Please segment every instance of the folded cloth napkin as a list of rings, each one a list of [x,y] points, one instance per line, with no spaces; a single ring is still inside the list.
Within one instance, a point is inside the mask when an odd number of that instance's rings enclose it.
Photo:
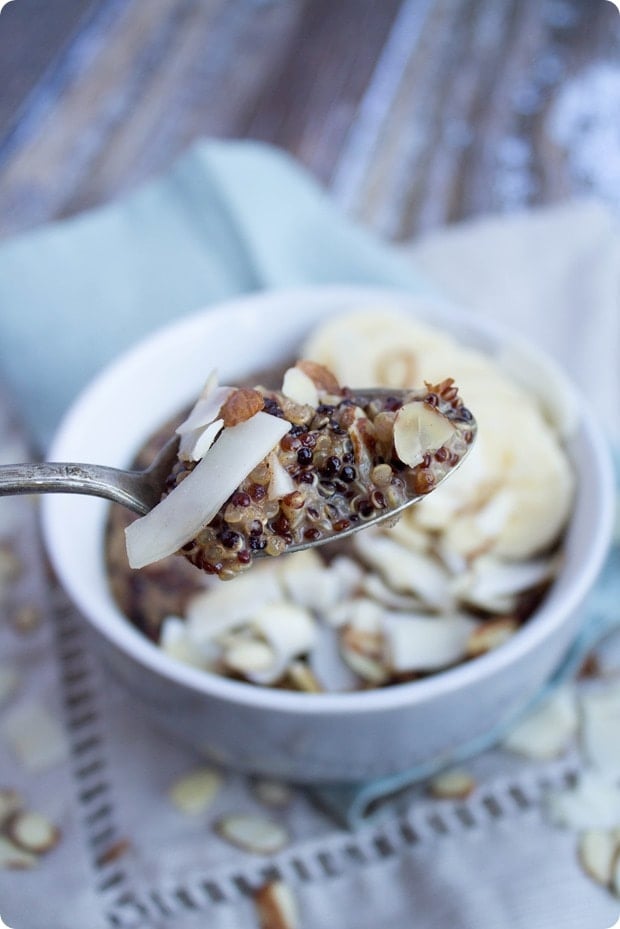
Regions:
[[[250,143],[209,143],[196,146],[164,178],[145,187],[123,201],[78,218],[58,223],[0,246],[0,371],[37,446],[45,448],[62,413],[79,390],[105,362],[149,331],[178,316],[235,293],[263,288],[314,283],[358,283],[381,284],[421,291],[437,290],[539,339],[583,387],[612,438],[620,441],[620,337],[619,311],[620,241],[614,220],[596,203],[584,202],[515,217],[483,220],[433,236],[415,245],[391,249],[340,216],[327,197],[286,156],[264,146]],[[114,772],[134,772],[141,758],[151,778],[180,764],[174,748],[131,719],[120,701],[103,686],[99,693]],[[369,804],[433,772],[432,766],[379,782],[320,790],[320,801],[341,821],[353,826],[361,821]],[[128,779],[121,802],[137,830],[152,838],[156,826],[138,815],[153,801],[144,784]],[[593,615],[597,632],[615,609],[616,592],[600,586]],[[162,838],[169,851],[178,827]],[[162,878],[151,861],[149,879],[156,882]],[[309,835],[326,830],[312,819]],[[479,912],[473,907],[471,925],[480,925]],[[484,746],[463,746],[463,755]],[[533,925],[525,916],[512,925]],[[158,765],[153,770],[148,758],[158,756]],[[35,920],[22,929],[39,929]]]

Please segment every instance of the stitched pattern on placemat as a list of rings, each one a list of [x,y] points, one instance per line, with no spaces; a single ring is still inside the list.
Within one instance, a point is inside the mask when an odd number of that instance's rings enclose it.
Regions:
[[[104,745],[103,727],[98,708],[96,681],[97,668],[86,646],[83,621],[58,589],[53,595],[56,646],[60,667],[60,677],[71,752],[71,764],[83,829],[96,881],[96,890],[102,895],[106,907],[117,901],[127,888],[128,882],[127,874],[118,860],[124,845],[115,824],[114,807]]]
[[[136,929],[164,916],[169,920],[186,913],[234,903],[253,894],[254,890],[267,880],[280,878],[296,884],[328,880],[399,854],[409,848],[455,836],[464,831],[483,828],[491,823],[511,817],[535,813],[545,792],[551,788],[561,788],[573,785],[577,772],[575,759],[568,759],[546,766],[544,772],[531,770],[517,780],[510,778],[500,781],[466,801],[417,801],[404,816],[387,817],[379,825],[366,827],[354,834],[333,833],[326,838],[306,842],[287,852],[242,868],[229,866],[206,875],[197,875],[184,883],[148,889],[137,895],[126,892],[118,896],[116,904],[105,911],[110,924],[118,929]]]

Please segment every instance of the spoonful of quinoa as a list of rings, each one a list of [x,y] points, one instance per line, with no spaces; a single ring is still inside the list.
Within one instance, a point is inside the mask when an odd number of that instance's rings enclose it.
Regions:
[[[228,580],[248,568],[256,557],[279,555],[317,546],[383,521],[394,521],[402,510],[434,490],[466,456],[476,435],[476,424],[452,379],[410,390],[356,389],[342,388],[327,367],[304,359],[286,371],[281,389],[220,387],[213,373],[191,411],[147,471],[127,471],[99,465],[49,462],[0,466],[0,495],[59,492],[100,496],[122,505],[142,516],[126,528],[126,546],[130,566],[137,569],[178,552],[204,571]]]
[[[452,379],[412,390],[354,389],[340,386],[327,367],[303,359],[286,371],[281,389],[223,387],[213,373],[190,413],[177,429],[178,452],[160,491],[161,500],[126,529],[126,544],[130,567],[139,568],[178,552],[202,570],[228,580],[247,569],[256,557],[276,556],[323,544],[385,520],[395,520],[402,510],[434,490],[466,456],[475,438],[476,424],[470,411],[464,406]]]

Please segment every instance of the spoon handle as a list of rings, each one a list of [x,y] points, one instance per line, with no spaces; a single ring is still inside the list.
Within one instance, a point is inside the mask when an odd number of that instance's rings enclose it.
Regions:
[[[140,479],[141,475],[109,467],[90,464],[45,462],[16,464],[0,466],[0,496],[24,494],[55,493],[73,493],[101,497],[121,504],[139,513],[143,513],[148,509],[140,496]]]

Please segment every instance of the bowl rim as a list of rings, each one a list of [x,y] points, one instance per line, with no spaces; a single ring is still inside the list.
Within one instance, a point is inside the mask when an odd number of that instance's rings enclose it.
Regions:
[[[70,575],[53,542],[62,520],[62,501],[68,497],[60,495],[43,496],[41,511],[44,540],[49,557],[64,589],[87,621],[109,642],[151,671],[207,698],[211,697],[239,705],[298,715],[373,713],[421,703],[477,683],[506,669],[541,644],[580,604],[599,573],[610,544],[613,528],[613,507],[605,504],[614,497],[614,478],[609,447],[593,415],[586,415],[587,406],[555,360],[534,345],[533,349],[574,397],[582,440],[589,448],[592,478],[596,482],[599,530],[585,556],[580,574],[569,577],[560,610],[545,600],[535,612],[535,621],[527,623],[501,647],[474,659],[419,680],[368,691],[311,694],[267,688],[232,680],[185,664],[171,657],[137,630],[114,604],[119,623],[111,627],[102,612],[83,600]],[[396,288],[336,285],[295,288],[279,288],[219,301],[161,327],[121,354],[90,381],[63,417],[50,447],[49,460],[63,460],[64,450],[95,394],[115,382],[119,374],[145,353],[163,346],[172,333],[189,332],[220,314],[240,314],[283,302],[351,303],[351,308],[371,302],[399,308],[420,298],[449,318],[464,322],[471,331],[488,336],[495,343],[533,346],[511,328],[482,316],[434,294],[418,294]]]

